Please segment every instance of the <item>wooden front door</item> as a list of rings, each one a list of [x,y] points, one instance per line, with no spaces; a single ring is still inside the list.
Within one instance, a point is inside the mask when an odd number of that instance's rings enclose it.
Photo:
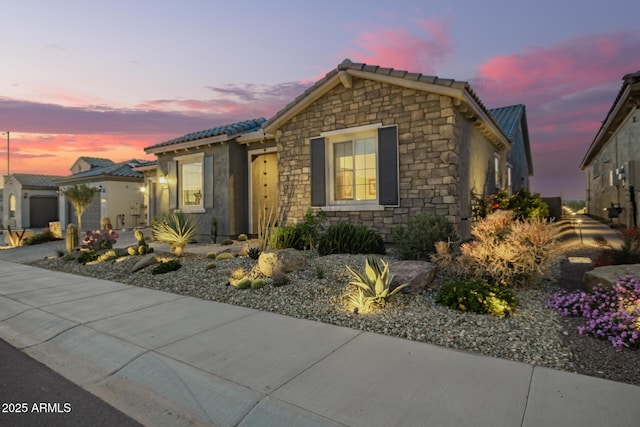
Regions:
[[[277,215],[278,205],[278,178],[277,153],[272,152],[251,155],[251,208],[251,233],[258,233],[259,225],[261,218],[273,211],[274,219]]]

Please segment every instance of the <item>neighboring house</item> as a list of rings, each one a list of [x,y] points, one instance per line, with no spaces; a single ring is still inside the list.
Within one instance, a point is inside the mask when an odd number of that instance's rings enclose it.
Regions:
[[[640,113],[638,108],[640,104],[640,71],[623,76],[622,85],[610,109],[580,165],[580,169],[586,172],[586,208],[588,214],[602,218],[609,218],[610,207],[621,208],[619,219],[621,223],[634,227],[638,221],[637,203],[640,187]]]
[[[525,106],[521,104],[488,110],[503,130],[512,143],[511,149],[507,154],[507,173],[503,188],[510,194],[516,193],[518,191],[524,189],[529,189],[530,180],[529,179],[533,174],[533,168]]]
[[[148,164],[137,169],[145,172],[147,192],[149,196],[150,215],[171,212],[178,210],[196,215],[199,221],[198,241],[210,239],[211,222],[216,218],[218,229],[218,234],[221,238],[248,232],[248,164],[246,147],[235,142],[241,135],[258,130],[266,119],[260,118],[217,127],[207,130],[192,133],[145,148],[145,152],[157,156],[157,165]]]
[[[2,215],[2,223],[5,227],[9,226],[13,229],[44,228],[48,227],[50,222],[58,220],[58,197],[57,192],[58,188],[54,180],[62,177],[56,176],[18,173],[5,177]]]
[[[114,229],[133,228],[144,225],[146,216],[143,193],[143,173],[133,170],[145,162],[133,160],[117,163],[107,159],[99,159],[87,157],[81,157],[71,166],[71,171],[76,171],[72,175],[56,178],[55,183],[62,189],[68,186],[85,184],[96,190],[96,195],[93,201],[84,214],[82,220],[83,230],[99,229],[101,225],[101,218],[109,218]],[[70,223],[76,223],[76,215],[72,205],[60,191],[59,216],[63,230]]]
[[[199,214],[203,236],[207,234],[210,218],[217,218],[220,236],[256,233],[261,219],[273,210],[279,225],[300,222],[309,208],[325,210],[329,223],[351,222],[364,225],[379,232],[387,242],[393,241],[394,228],[420,212],[444,216],[457,227],[463,238],[469,237],[474,198],[494,193],[510,184],[512,190],[527,188],[532,169],[525,109],[521,105],[495,110],[498,120],[486,109],[468,83],[352,62],[345,60],[269,120],[262,119],[239,123],[189,135],[149,147],[145,151],[158,156],[157,172],[150,166],[145,172],[156,187],[148,194],[160,212],[178,209]]]

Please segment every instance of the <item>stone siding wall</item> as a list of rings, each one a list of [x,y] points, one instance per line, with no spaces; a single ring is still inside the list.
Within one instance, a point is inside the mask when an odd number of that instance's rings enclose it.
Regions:
[[[280,167],[280,224],[291,224],[300,221],[310,206],[310,138],[318,136],[323,132],[379,123],[398,126],[399,149],[400,207],[387,207],[379,211],[327,211],[330,223],[337,223],[346,221],[367,226],[381,233],[385,241],[392,242],[395,225],[404,223],[412,216],[422,212],[445,216],[457,226],[460,222],[460,182],[458,165],[457,122],[460,118],[453,107],[452,98],[367,80],[354,79],[352,89],[338,85],[282,126],[278,131],[276,137]]]

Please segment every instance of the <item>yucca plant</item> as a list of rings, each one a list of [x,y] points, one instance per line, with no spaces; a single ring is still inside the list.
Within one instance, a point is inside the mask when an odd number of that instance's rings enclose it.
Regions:
[[[374,305],[384,307],[391,298],[408,285],[404,284],[398,286],[391,292],[390,287],[394,275],[390,273],[388,263],[381,259],[380,262],[382,266],[372,258],[367,258],[364,275],[355,271],[348,266],[346,267],[352,275],[352,279],[348,284],[355,286],[351,290],[346,292],[344,296],[350,304],[357,308],[359,313],[365,313]]]
[[[181,212],[168,214],[154,220],[152,226],[152,233],[155,240],[169,244],[172,252],[178,257],[182,256],[184,248],[196,235],[198,223],[196,219]]]

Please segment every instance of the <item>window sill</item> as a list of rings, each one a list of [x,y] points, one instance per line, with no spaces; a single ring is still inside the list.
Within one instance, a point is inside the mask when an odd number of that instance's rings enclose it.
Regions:
[[[351,211],[383,211],[386,207],[381,205],[375,204],[340,204],[338,205],[330,205],[320,207],[324,211],[332,212]]]
[[[204,213],[207,211],[202,207],[192,207],[184,206],[179,209],[179,210],[185,213]]]

